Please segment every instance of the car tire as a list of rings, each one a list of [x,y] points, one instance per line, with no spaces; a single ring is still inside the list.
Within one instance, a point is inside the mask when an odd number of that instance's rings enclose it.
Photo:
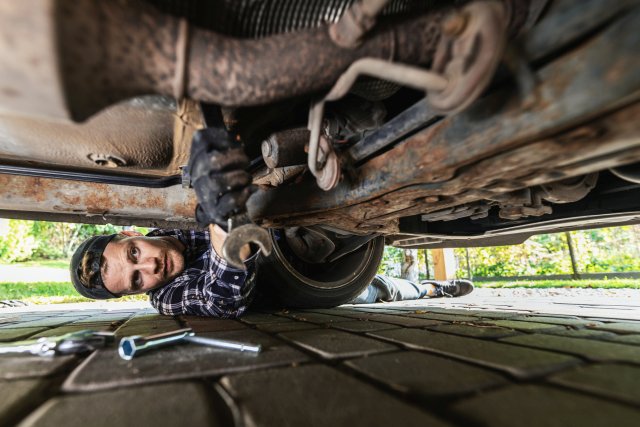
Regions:
[[[279,239],[277,232],[271,230],[270,234],[272,238],[273,246],[272,253],[267,257],[261,257],[259,263],[258,285],[261,292],[275,298],[281,306],[300,308],[325,308],[334,307],[351,301],[368,286],[375,275],[382,258],[384,247],[384,236],[376,237],[354,251],[332,262],[325,262],[317,264],[308,263],[295,256],[292,252],[287,250],[287,245],[284,239]]]

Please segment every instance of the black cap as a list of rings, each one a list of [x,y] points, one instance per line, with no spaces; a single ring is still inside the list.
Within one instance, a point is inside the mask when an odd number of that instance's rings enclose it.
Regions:
[[[118,298],[119,296],[113,294],[106,289],[102,280],[100,269],[101,258],[104,250],[107,245],[117,234],[111,234],[113,235],[95,236],[84,241],[76,250],[71,260],[70,269],[71,279],[75,288],[82,296],[93,299],[103,299]],[[85,253],[91,253],[90,268],[95,273],[91,278],[91,283],[86,283],[81,279],[82,261]]]

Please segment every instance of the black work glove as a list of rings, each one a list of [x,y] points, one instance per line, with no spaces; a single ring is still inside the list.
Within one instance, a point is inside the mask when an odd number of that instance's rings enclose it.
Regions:
[[[247,201],[253,190],[251,183],[251,175],[246,171],[249,161],[240,142],[234,141],[233,136],[223,129],[217,128],[207,128],[196,132],[193,138],[188,166],[191,177],[192,185],[196,193],[199,203],[196,209],[196,219],[201,227],[214,223],[227,230],[227,219],[231,216],[245,211]]]

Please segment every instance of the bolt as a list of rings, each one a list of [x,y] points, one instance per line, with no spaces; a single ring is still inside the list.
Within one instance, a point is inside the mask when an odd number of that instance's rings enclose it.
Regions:
[[[264,158],[271,156],[272,152],[272,148],[270,140],[266,140],[262,142],[261,150]]]

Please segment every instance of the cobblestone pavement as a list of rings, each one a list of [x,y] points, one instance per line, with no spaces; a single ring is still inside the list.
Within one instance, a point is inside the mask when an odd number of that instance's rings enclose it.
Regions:
[[[0,313],[0,342],[66,333],[87,328],[114,331],[118,337],[167,331],[186,326],[193,328],[199,335],[262,344],[264,351],[256,356],[188,344],[160,349],[129,361],[120,360],[114,346],[88,355],[47,358],[5,355],[0,357],[0,425],[39,426],[278,426],[582,426],[639,426],[640,418],[640,300],[633,298],[609,299],[557,295],[552,304],[542,298],[507,293],[500,298],[480,289],[468,297],[310,310],[285,310],[251,313],[239,320],[221,320],[192,317],[161,317],[148,308],[125,306],[41,311],[25,308]]]

